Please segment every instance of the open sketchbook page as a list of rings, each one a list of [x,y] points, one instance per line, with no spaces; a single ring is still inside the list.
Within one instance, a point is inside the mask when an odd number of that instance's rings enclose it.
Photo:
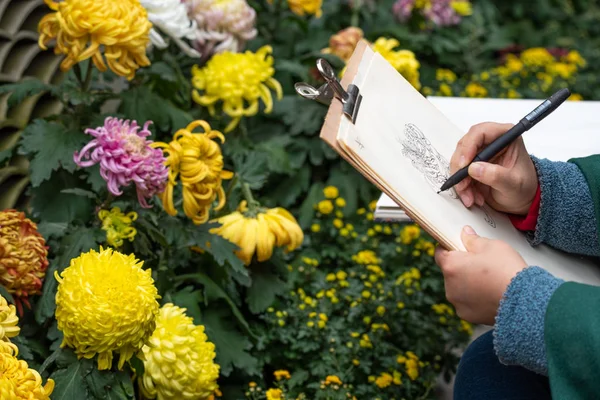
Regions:
[[[338,144],[354,161],[361,173],[379,186],[427,231],[448,248],[464,250],[461,238],[461,231],[464,225],[470,225],[482,236],[505,241],[517,250],[530,265],[537,265],[564,279],[600,285],[600,268],[595,266],[592,262],[564,254],[545,246],[531,247],[523,235],[514,228],[507,217],[487,207],[468,209],[464,207],[453,190],[437,194],[439,188],[449,175],[449,160],[463,132],[458,128],[404,79],[383,57],[366,47],[352,82],[358,86],[363,96],[355,126],[348,118],[341,118],[337,134]]]

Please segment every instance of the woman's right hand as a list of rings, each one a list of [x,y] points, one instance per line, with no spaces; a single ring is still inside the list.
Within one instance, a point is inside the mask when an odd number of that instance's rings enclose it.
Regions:
[[[520,215],[526,215],[535,197],[538,185],[538,179],[535,167],[525,147],[523,140],[520,136],[490,162],[481,162],[473,163],[469,168],[469,176],[454,187],[461,200],[466,207],[470,207],[475,204],[482,206],[485,202],[495,209],[502,212]],[[465,136],[459,141],[450,162],[450,173],[452,174],[466,165],[487,145],[510,129],[514,125],[489,122],[474,125]]]

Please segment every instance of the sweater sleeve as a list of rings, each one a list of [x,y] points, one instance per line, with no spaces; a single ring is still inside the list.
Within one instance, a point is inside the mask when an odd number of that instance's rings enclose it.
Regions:
[[[556,162],[532,157],[538,174],[540,189],[540,198],[539,213],[535,229],[527,233],[528,240],[533,246],[543,243],[560,250],[571,253],[590,256],[600,256],[600,250],[594,205],[588,184],[583,174],[576,164],[565,162]]]
[[[564,281],[555,277],[543,269],[536,266],[527,268],[517,274],[510,283],[500,303],[494,329],[494,348],[501,363],[508,365],[517,365],[522,366],[539,374],[547,375],[547,364],[544,337],[544,320],[547,306],[554,292]]]

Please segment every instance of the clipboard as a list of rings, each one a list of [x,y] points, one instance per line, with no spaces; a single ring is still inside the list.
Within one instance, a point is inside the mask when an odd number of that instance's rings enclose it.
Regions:
[[[465,134],[423,96],[379,54],[373,51],[367,41],[361,40],[347,64],[344,75],[340,82],[327,62],[320,58],[316,67],[327,82],[317,89],[305,83],[296,84],[296,92],[306,98],[321,102],[329,107],[319,136],[349,164],[406,212],[409,217],[445,248],[451,250],[465,250],[460,235],[463,226],[469,224],[482,236],[505,241],[518,251],[528,264],[540,266],[561,279],[600,286],[600,267],[597,259],[576,256],[542,245],[532,247],[523,233],[516,230],[506,215],[497,212],[488,206],[466,209],[452,190],[440,196],[436,192],[449,174],[449,160],[458,140]]]

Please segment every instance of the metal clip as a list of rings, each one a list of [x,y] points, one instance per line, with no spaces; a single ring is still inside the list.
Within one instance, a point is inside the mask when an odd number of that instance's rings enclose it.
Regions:
[[[327,82],[316,89],[310,85],[303,82],[295,84],[295,88],[298,94],[305,98],[317,101],[328,106],[334,97],[341,101],[343,106],[343,112],[355,124],[359,107],[362,100],[362,97],[357,86],[353,84],[348,85],[348,91],[344,90],[336,76],[334,71],[330,64],[324,59],[321,58],[316,61],[318,71]]]

